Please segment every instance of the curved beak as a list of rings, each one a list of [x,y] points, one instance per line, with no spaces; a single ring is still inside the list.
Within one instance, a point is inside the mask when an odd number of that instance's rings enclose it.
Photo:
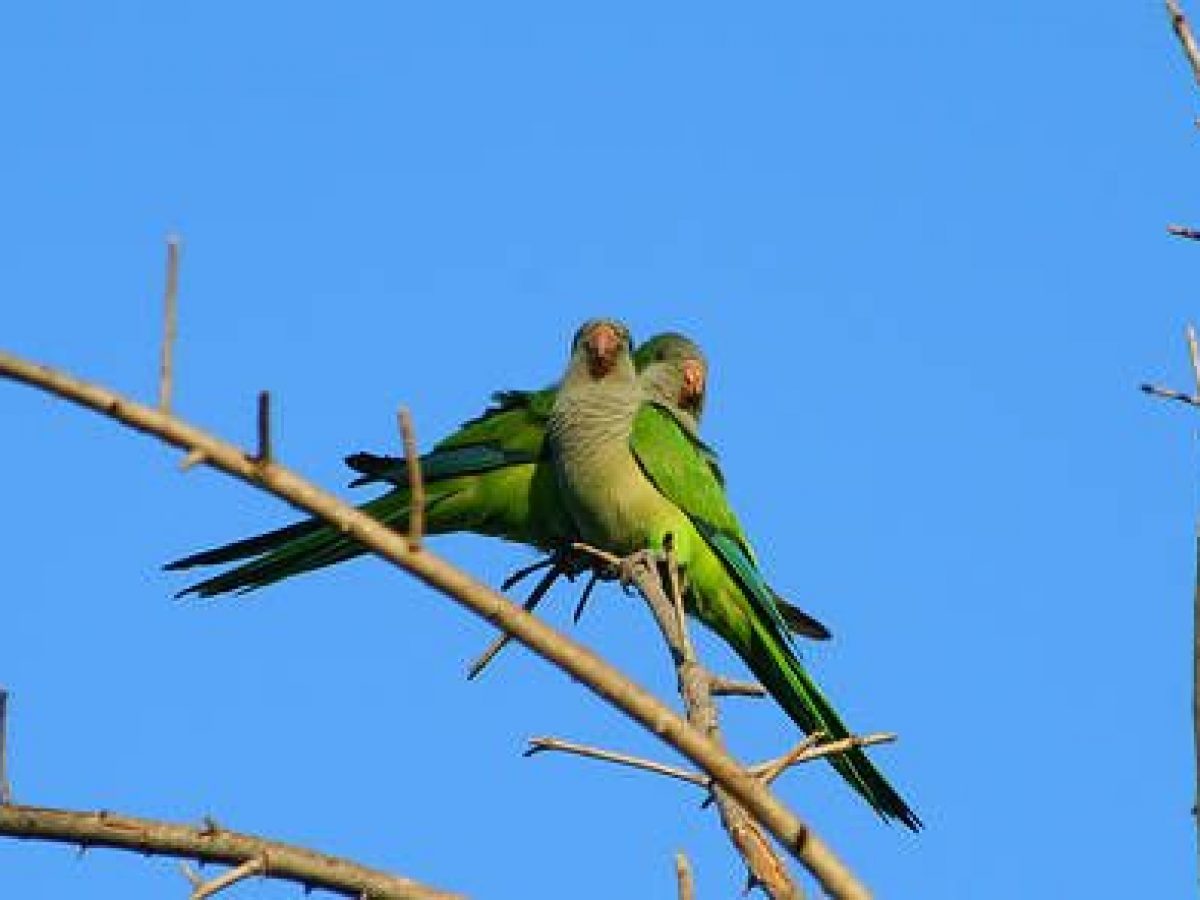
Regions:
[[[604,378],[614,367],[621,347],[621,341],[614,327],[605,323],[601,323],[592,328],[583,341],[588,357],[589,371],[593,378],[598,379]]]
[[[705,386],[705,367],[699,360],[689,359],[684,361],[682,369],[683,383],[680,399],[680,405],[687,409],[699,408],[703,398]]]

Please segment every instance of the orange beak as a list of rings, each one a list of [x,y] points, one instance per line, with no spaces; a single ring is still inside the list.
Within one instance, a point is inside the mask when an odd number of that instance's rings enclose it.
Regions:
[[[705,385],[705,367],[700,361],[693,359],[684,361],[682,370],[683,380],[683,386],[680,398],[680,405],[685,409],[698,408],[703,397]]]
[[[593,378],[598,379],[604,378],[614,367],[620,348],[620,339],[615,329],[610,325],[603,323],[593,327],[584,340],[584,345],[588,353],[589,369]]]

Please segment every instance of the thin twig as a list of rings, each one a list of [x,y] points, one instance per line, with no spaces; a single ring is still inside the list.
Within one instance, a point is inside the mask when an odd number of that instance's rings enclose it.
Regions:
[[[857,748],[895,742],[898,738],[897,734],[889,732],[881,732],[862,735],[853,735],[825,743],[819,743],[823,737],[821,732],[814,732],[787,754],[777,759],[751,766],[749,770],[762,778],[769,785],[782,773],[793,766],[809,762]]]
[[[226,888],[242,880],[255,875],[267,875],[267,866],[265,856],[249,860],[209,881],[194,885],[194,890],[189,900],[205,900]]]
[[[1200,524],[1197,525],[1197,536],[1193,604],[1193,732],[1196,784],[1193,809],[1200,807]],[[1186,336],[1197,397],[1200,397],[1200,355],[1195,328],[1189,323],[1186,329]],[[1200,854],[1200,830],[1198,830],[1198,854]]]
[[[705,771],[777,838],[781,845],[813,874],[828,894],[838,900],[866,900],[870,892],[823,840],[748,773],[718,744],[706,738],[662,703],[591,651],[532,616],[495,591],[430,552],[411,553],[406,540],[381,523],[279,465],[259,466],[240,449],[180,420],[102,388],[0,351],[0,375],[94,410],[188,452],[201,449],[210,465],[283,499],[299,509],[334,525],[369,551],[393,563],[502,630],[512,632],[518,640],[632,718]]]
[[[767,697],[767,692],[763,687],[755,682],[734,679],[723,676],[710,675],[710,692],[715,696],[741,696],[758,698]]]
[[[694,880],[687,856],[681,851],[675,854],[675,865],[678,893],[678,900],[694,900],[695,896]]]
[[[180,242],[178,236],[170,235],[167,239],[166,279],[164,293],[164,328],[160,359],[159,410],[165,414],[170,414],[173,389],[173,351],[177,333],[177,313],[179,254]]]
[[[763,780],[764,784],[771,784],[788,768],[799,761],[802,755],[819,744],[824,739],[825,735],[823,731],[817,730],[800,741],[794,749],[776,759],[751,767],[750,770]]]
[[[186,472],[195,466],[207,461],[203,451],[196,449],[186,454],[186,455],[179,465],[180,471]]]
[[[574,542],[570,545],[572,550],[593,557],[614,569],[619,569],[623,562],[621,557],[585,543],[581,542]]]
[[[417,443],[410,413],[405,406],[399,409],[399,421],[406,462],[410,502],[408,542],[410,550],[415,552],[420,549],[424,533],[425,495],[422,467],[417,452]]]
[[[1195,549],[1193,603],[1193,692],[1192,703],[1194,770],[1194,793],[1192,810],[1197,834],[1197,859],[1200,866],[1200,522],[1198,520]],[[1185,333],[1195,392],[1191,394],[1146,384],[1142,385],[1142,390],[1148,394],[1189,404],[1194,407],[1200,407],[1200,347],[1194,326],[1188,324]],[[1197,72],[1198,59],[1195,42],[1179,7],[1172,0],[1168,0],[1168,8],[1171,12],[1173,24],[1193,66],[1193,71]]]
[[[90,847],[100,847],[240,866],[250,861],[270,858],[270,867],[265,876],[307,887],[318,887],[348,897],[358,898],[365,892],[374,898],[397,900],[447,900],[456,896],[416,882],[308,849],[207,825],[191,826],[104,812],[79,811],[11,805],[0,807],[0,835]]]
[[[1192,368],[1195,388],[1195,396],[1200,397],[1200,346],[1198,346],[1196,331],[1193,325],[1189,323],[1186,327],[1185,332],[1186,339],[1188,346],[1190,363]]]
[[[635,768],[687,782],[702,787],[708,787],[712,781],[706,775],[685,769],[661,763],[656,761],[551,737],[535,737],[528,740],[529,748],[522,754],[528,758],[540,752],[553,751],[561,752]]]
[[[1194,754],[1195,760],[1195,785],[1192,812],[1196,821],[1198,848],[1198,855],[1200,855],[1200,522],[1198,522],[1195,543],[1194,583],[1193,596],[1193,696],[1192,701]]]
[[[6,689],[0,688],[0,805],[7,805],[12,803],[12,795],[7,773],[7,731],[8,693]]]
[[[690,646],[691,640],[686,621],[686,615],[680,581],[680,574],[676,559],[673,535],[667,534],[664,543],[665,565],[668,583],[668,595],[676,611],[677,619],[678,636],[687,655],[694,657],[694,649]],[[711,693],[712,681],[710,676],[707,687]]]
[[[271,430],[271,400],[269,391],[263,390],[259,392],[257,406],[257,451],[254,458],[255,462],[261,465],[266,465],[271,463],[273,459],[273,454]]]
[[[187,879],[194,889],[199,888],[204,882],[203,878],[189,863],[181,861],[179,867],[183,876]]]
[[[1172,27],[1179,41],[1192,70],[1195,79],[1200,85],[1200,51],[1187,19],[1177,0],[1164,0],[1170,18]]]
[[[1178,401],[1193,406],[1200,407],[1200,398],[1190,394],[1159,386],[1147,383],[1140,385],[1140,389],[1147,394],[1165,399]]]
[[[1172,224],[1167,226],[1168,233],[1175,236],[1191,240],[1196,240],[1200,241],[1200,229]]]

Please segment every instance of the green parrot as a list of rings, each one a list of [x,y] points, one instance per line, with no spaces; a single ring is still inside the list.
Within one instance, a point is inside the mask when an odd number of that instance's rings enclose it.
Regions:
[[[493,407],[463,425],[420,459],[425,490],[425,532],[431,535],[465,531],[502,538],[548,551],[559,550],[575,538],[573,527],[559,497],[558,483],[545,451],[545,427],[554,403],[555,387],[534,392],[513,390],[496,394]],[[178,596],[193,594],[204,597],[257,589],[283,579],[357,557],[363,552],[357,542],[318,519],[311,519],[186,557],[164,566],[172,570],[250,560],[230,570],[184,589]],[[698,346],[680,334],[658,334],[639,348],[634,358],[648,394],[656,398],[686,432],[695,436],[703,409],[707,365]],[[361,453],[347,457],[347,463],[362,475],[352,484],[388,483],[390,492],[361,505],[360,509],[401,532],[408,529],[410,502],[407,462],[402,458]],[[789,628],[812,639],[827,639],[830,633],[820,622],[792,605],[784,603]]]
[[[562,499],[582,541],[623,557],[644,550],[663,550],[669,534],[686,583],[685,604],[690,612],[729,644],[798,726],[807,734],[819,730],[831,741],[851,734],[802,666],[793,649],[777,599],[760,574],[751,547],[728,503],[707,449],[639,382],[630,352],[630,331],[622,323],[602,319],[585,323],[574,337],[569,365],[556,394],[548,425],[548,442],[562,492]],[[827,758],[840,775],[885,819],[896,818],[915,831],[921,827],[920,820],[859,747]]]

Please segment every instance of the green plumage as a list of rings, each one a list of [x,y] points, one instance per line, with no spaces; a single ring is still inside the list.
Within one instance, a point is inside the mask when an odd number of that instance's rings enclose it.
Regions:
[[[746,537],[727,501],[707,449],[664,408],[643,395],[628,356],[628,332],[618,323],[599,321],[584,326],[576,337],[571,364],[562,382],[550,422],[550,443],[567,507],[584,540],[621,556],[646,548],[661,549],[669,533],[687,582],[685,601],[689,610],[727,642],[799,727],[809,734],[820,729],[830,741],[849,736],[849,731],[807,673],[792,649],[776,595],[763,580]],[[859,748],[827,758],[842,777],[884,817],[898,819],[914,831],[921,821]],[[615,360],[609,358],[613,344],[624,347]]]
[[[514,541],[544,550],[557,548],[574,538],[573,528],[561,502],[556,479],[545,452],[546,423],[554,403],[555,387],[534,392],[510,391],[495,394],[493,406],[469,421],[419,459],[426,493],[425,530],[428,534],[468,532]],[[167,563],[169,570],[249,561],[180,592],[206,597],[261,588],[274,582],[357,557],[363,552],[357,542],[318,519],[311,519]],[[361,475],[354,484],[385,483],[390,492],[361,505],[360,509],[398,531],[407,530],[411,503],[405,459],[361,453],[347,457],[347,463]],[[637,356],[642,366],[656,365],[656,381],[648,388],[665,403],[675,403],[681,395],[677,380],[669,377],[682,359],[700,356],[696,346],[680,336],[667,334],[648,341]],[[694,412],[682,409],[677,413],[688,428],[695,430]],[[797,611],[799,625],[812,621]]]
[[[420,459],[425,490],[425,530],[428,535],[467,531],[506,539],[550,550],[569,537],[570,527],[560,504],[553,472],[543,459],[544,422],[553,400],[553,389],[539,392],[511,392],[496,396],[496,404],[480,416],[468,422]],[[203,597],[256,589],[289,577],[354,558],[363,552],[358,543],[320,520],[312,519],[168,563],[168,570],[229,563],[251,558],[250,562],[185,589],[180,595],[193,593]],[[358,453],[346,461],[366,475],[357,482],[400,481],[387,493],[358,508],[398,531],[408,529],[411,498],[407,484],[407,468],[404,461]]]

